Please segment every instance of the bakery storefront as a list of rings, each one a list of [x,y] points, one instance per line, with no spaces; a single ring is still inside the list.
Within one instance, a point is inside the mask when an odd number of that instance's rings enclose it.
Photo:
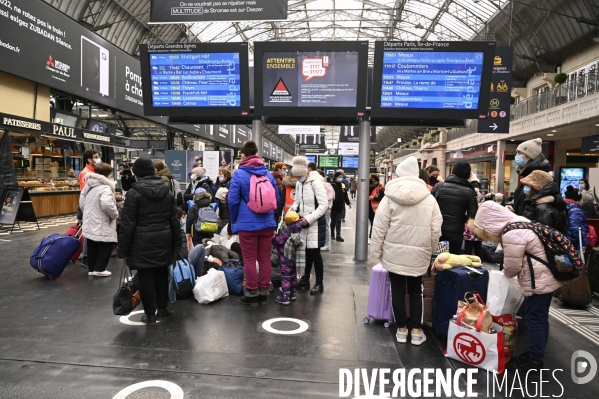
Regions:
[[[114,147],[126,147],[126,143],[123,138],[47,122],[4,114],[0,114],[0,137],[3,130],[8,130],[11,136],[12,154],[19,187],[28,189],[37,217],[69,214],[77,212],[80,191],[78,177],[84,166],[82,155],[85,149],[93,148],[102,153],[114,153]],[[103,158],[105,162],[111,162],[110,159]]]
[[[474,147],[468,150],[446,152],[446,162],[448,174],[452,173],[454,165],[459,162],[468,162],[471,166],[471,171],[476,175],[480,182],[482,192],[491,192],[495,186],[496,172],[496,152],[497,148],[496,144],[487,144]]]

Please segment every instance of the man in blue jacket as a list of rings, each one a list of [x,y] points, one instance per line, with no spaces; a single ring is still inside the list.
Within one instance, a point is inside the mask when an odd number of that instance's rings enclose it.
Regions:
[[[232,233],[238,235],[244,262],[244,270],[246,281],[246,285],[244,289],[244,295],[239,302],[253,306],[266,305],[269,292],[271,269],[271,244],[276,226],[274,215],[274,210],[266,213],[255,213],[248,207],[246,199],[249,200],[251,175],[262,176],[267,176],[273,187],[278,205],[280,199],[276,181],[270,173],[261,158],[257,156],[258,149],[254,141],[246,141],[243,146],[241,152],[243,159],[239,167],[232,177],[228,194],[228,200],[230,215],[230,225]],[[257,274],[256,270],[256,260],[260,266]]]

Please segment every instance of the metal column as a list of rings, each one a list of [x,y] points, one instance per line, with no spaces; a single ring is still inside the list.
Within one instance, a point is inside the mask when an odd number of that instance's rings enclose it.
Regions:
[[[369,202],[369,182],[370,160],[370,121],[365,120],[360,122],[359,137],[359,151],[358,174],[358,188],[356,204],[356,218],[355,241],[355,260],[360,261],[364,261],[368,259],[368,238],[369,226],[368,222]]]
[[[504,191],[505,170],[505,166],[503,158],[503,155],[506,150],[506,144],[507,144],[506,140],[497,140],[496,163],[496,171],[495,186],[491,188],[497,193],[503,193]]]
[[[263,150],[262,129],[262,127],[263,123],[261,118],[257,118],[259,119],[254,119],[252,122],[252,126],[253,140],[256,144],[258,148],[258,151],[257,155],[260,156],[264,156],[264,154],[262,154]]]

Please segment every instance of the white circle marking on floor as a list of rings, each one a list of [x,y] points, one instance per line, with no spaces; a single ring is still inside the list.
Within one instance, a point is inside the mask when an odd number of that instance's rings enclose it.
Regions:
[[[142,310],[136,311],[132,312],[128,315],[121,316],[119,319],[120,322],[126,325],[141,326],[145,326],[146,324],[141,322],[131,321],[129,318],[134,315],[144,313],[143,309]],[[157,323],[160,323],[160,320],[157,320]]]
[[[309,325],[305,322],[301,320],[292,318],[274,318],[263,322],[262,327],[267,331],[276,334],[289,335],[298,334],[306,331],[309,329]],[[300,326],[294,330],[278,330],[272,327],[272,323],[280,322],[285,321],[296,323]]]
[[[128,386],[116,394],[112,399],[124,399],[132,393],[144,388],[155,387],[162,388],[168,391],[171,395],[171,399],[184,399],[184,393],[181,387],[171,382],[162,380],[152,380],[138,383]]]

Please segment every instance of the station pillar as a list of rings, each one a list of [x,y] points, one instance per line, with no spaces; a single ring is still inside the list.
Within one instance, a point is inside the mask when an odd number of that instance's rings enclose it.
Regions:
[[[368,223],[369,201],[369,183],[370,161],[370,127],[371,125],[369,120],[362,120],[359,126],[359,151],[358,174],[358,187],[356,205],[355,251],[355,260],[360,261],[366,261],[368,258],[368,237],[369,227]]]

